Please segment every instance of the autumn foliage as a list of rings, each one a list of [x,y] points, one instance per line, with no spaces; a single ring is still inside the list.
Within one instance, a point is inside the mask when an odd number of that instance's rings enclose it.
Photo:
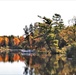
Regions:
[[[7,46],[12,49],[27,49],[25,50],[32,49],[37,50],[44,51],[48,50],[53,51],[59,48],[60,49],[66,46],[68,46],[68,45],[76,42],[76,25],[74,24],[71,26],[65,26],[62,18],[60,14],[54,14],[52,18],[52,19],[44,17],[42,17],[38,15],[38,17],[42,19],[44,21],[42,22],[37,22],[33,24],[35,25],[30,24],[29,27],[27,26],[26,25],[24,29],[23,27],[24,33],[24,35],[22,36],[13,36],[15,35],[7,36],[0,36],[0,47],[7,47]]]
[[[13,43],[14,41],[14,45],[19,45],[20,41],[19,38],[15,37],[14,36]]]
[[[10,47],[10,44],[12,44],[12,46],[19,46],[19,44],[20,44],[24,41],[24,37],[23,36],[17,37],[18,36],[13,36],[13,39],[12,36],[0,36],[0,45],[1,47],[8,46]]]

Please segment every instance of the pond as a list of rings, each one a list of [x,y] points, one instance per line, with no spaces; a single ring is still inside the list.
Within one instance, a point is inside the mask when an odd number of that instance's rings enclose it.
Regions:
[[[0,75],[76,75],[76,57],[74,56],[70,58],[69,58],[64,54],[58,54],[52,55],[49,53],[44,52],[33,54],[34,53],[29,54],[31,53],[20,54],[22,53],[15,53],[11,52],[13,53],[1,53],[0,56]]]

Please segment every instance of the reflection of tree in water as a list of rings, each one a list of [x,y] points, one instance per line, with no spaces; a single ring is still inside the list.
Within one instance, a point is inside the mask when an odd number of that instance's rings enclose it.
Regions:
[[[34,75],[39,75],[37,74],[43,75],[47,75],[56,74],[57,75],[58,72],[60,72],[56,69],[61,68],[59,70],[62,68],[63,70],[63,65],[62,64],[60,65],[59,66],[62,66],[60,67],[58,67],[58,62],[57,58],[55,57],[57,56],[49,56],[45,54],[42,54],[38,56],[26,56],[22,58],[24,58],[25,58],[26,66],[24,69],[24,74],[27,75],[29,70],[29,74],[32,75],[33,75],[34,72],[36,74]],[[16,61],[17,59],[18,61],[18,56],[17,58],[18,54],[13,53],[9,52],[11,53],[6,54],[8,53],[3,53],[0,55],[5,63],[7,57],[7,61],[12,62]],[[63,63],[62,62],[60,59],[59,62],[60,62]],[[21,58],[23,57],[21,56],[19,57]],[[30,70],[29,68],[30,66]],[[20,59],[19,58],[19,60],[20,60]]]
[[[63,55],[54,55],[50,56],[43,54],[39,56],[32,56],[32,62],[30,66],[30,68],[34,68],[36,70],[34,71],[35,75],[41,74],[39,75],[65,75],[65,73],[68,75],[70,75],[76,72],[76,66],[73,67],[71,64],[71,62],[67,60],[65,56]],[[26,60],[30,61],[31,60],[26,58]],[[30,75],[32,75],[31,73]],[[29,56],[29,58],[30,58],[30,57]],[[30,64],[30,63],[29,62],[29,64]]]
[[[0,53],[0,61],[5,62],[9,62],[20,61],[18,60],[23,61],[24,61],[24,57],[22,57],[19,53],[15,53],[9,52],[8,53],[4,52],[2,53]]]
[[[13,62],[14,61],[13,58],[14,54],[10,52],[9,54],[8,52],[8,58],[9,56],[8,60],[9,62]]]
[[[53,67],[54,66],[51,66],[53,63],[52,64],[50,58],[52,57],[48,57],[44,55],[40,56],[33,56],[32,59],[32,64],[29,66],[32,67],[35,69],[35,75],[39,74],[42,75],[50,75],[51,73],[50,72]],[[45,58],[44,59],[44,57],[45,57]],[[46,60],[46,58],[47,58],[47,59]],[[32,74],[31,73],[31,75],[32,75]]]
[[[6,53],[4,51],[1,55],[2,58],[5,63],[5,57]]]
[[[9,53],[3,52],[4,53],[0,53],[2,54],[0,55],[3,61],[3,62],[10,61],[8,62],[13,62],[14,60],[13,61],[13,56],[14,54],[13,53]]]
[[[34,71],[34,69],[35,68],[31,67],[32,61],[32,57],[30,56],[25,56],[25,64],[26,66],[24,67],[24,71],[23,74],[25,75],[29,75],[27,74],[32,75],[33,75]]]
[[[26,66],[24,69],[24,75],[28,75],[29,72],[29,75],[39,75],[37,74],[42,75],[65,75],[66,72],[67,75],[71,75],[76,74],[76,55],[73,55],[72,59],[65,59],[68,57],[64,57],[66,56],[61,54],[62,55],[53,55],[41,54],[37,56],[22,56],[16,53],[4,53],[0,54],[0,61],[6,62],[7,61],[12,62],[20,60],[22,60],[22,57],[24,61],[25,59],[26,64],[25,62]]]
[[[28,66],[27,66],[25,67],[24,68],[24,72],[23,73],[24,75],[28,75],[29,72],[29,75],[33,75],[34,73],[34,68],[30,68],[30,70]]]
[[[27,75],[28,73],[28,67],[25,67],[24,70],[23,74]]]

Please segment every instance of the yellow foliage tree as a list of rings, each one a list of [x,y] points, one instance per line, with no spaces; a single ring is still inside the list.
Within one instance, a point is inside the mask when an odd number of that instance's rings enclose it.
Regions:
[[[24,40],[24,37],[23,36],[20,36],[19,40],[20,38],[20,42],[21,44]]]

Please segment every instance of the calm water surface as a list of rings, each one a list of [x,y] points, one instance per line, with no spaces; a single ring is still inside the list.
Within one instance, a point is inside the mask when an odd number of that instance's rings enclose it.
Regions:
[[[3,63],[5,62],[0,62],[0,75],[23,75],[24,67],[26,65],[22,62],[12,62],[14,63],[7,62]]]
[[[29,53],[25,54],[15,53],[8,54],[4,53],[6,54],[0,54],[0,75],[76,75],[76,56],[74,56],[71,58],[66,57],[66,55],[62,54],[53,55],[45,53],[30,54]]]

